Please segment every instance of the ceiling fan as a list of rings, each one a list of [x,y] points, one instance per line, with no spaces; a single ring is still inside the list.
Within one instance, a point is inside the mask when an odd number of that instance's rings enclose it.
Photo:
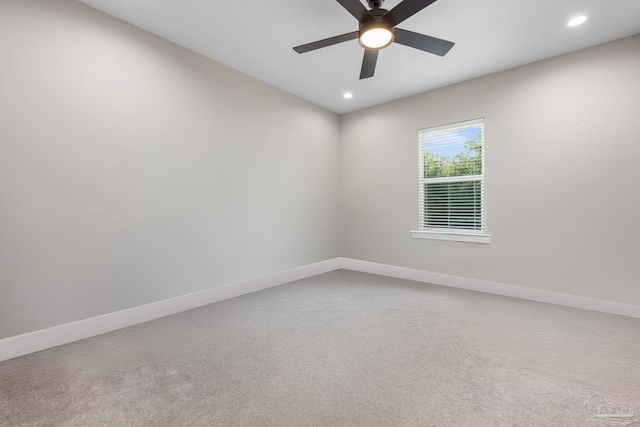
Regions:
[[[398,43],[434,54],[443,56],[453,47],[454,43],[449,41],[394,27],[400,23],[436,1],[437,0],[404,0],[390,11],[380,8],[385,0],[367,0],[371,10],[367,10],[359,0],[336,0],[360,22],[359,30],[298,46],[293,48],[297,53],[303,53],[351,40],[358,38],[360,44],[365,50],[361,71],[360,79],[371,78],[374,74],[379,50],[388,46],[393,42]]]

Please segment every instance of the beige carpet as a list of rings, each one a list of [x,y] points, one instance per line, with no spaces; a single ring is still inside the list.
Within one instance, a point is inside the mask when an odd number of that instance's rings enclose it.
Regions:
[[[0,426],[491,426],[604,426],[615,420],[640,427],[636,417],[602,417],[590,419],[597,408],[619,408],[640,413],[640,320],[346,271],[338,271],[226,301],[68,345],[0,363]],[[592,395],[591,405],[583,404]]]

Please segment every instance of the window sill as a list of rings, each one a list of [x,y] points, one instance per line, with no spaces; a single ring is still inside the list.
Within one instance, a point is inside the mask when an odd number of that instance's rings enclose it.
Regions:
[[[411,233],[412,238],[425,239],[452,241],[472,243],[489,244],[492,236],[488,234],[474,233],[452,232],[443,232],[419,230],[412,230]]]

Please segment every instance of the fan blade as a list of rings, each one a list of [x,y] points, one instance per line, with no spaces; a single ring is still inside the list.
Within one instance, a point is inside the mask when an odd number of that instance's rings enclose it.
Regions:
[[[360,79],[363,79],[371,77],[374,75],[377,59],[378,54],[379,50],[365,49],[365,51],[361,70]]]
[[[442,56],[446,55],[455,43],[445,40],[417,33],[406,30],[395,28],[394,33],[394,42],[431,53],[437,55]]]
[[[298,46],[293,48],[297,53],[303,53],[318,49],[351,40],[359,38],[359,32],[357,31],[352,32],[332,37],[314,42]]]
[[[366,19],[371,18],[370,12],[362,4],[359,0],[337,0],[342,6],[360,22],[364,22]]]
[[[404,0],[391,10],[385,16],[390,24],[395,27],[397,25],[410,17],[421,10],[425,8],[437,0]]]

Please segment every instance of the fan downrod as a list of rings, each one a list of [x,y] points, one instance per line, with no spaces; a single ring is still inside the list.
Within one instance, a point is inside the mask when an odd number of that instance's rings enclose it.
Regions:
[[[369,7],[372,9],[377,9],[381,8],[381,7],[384,2],[384,0],[367,0],[368,2]]]

